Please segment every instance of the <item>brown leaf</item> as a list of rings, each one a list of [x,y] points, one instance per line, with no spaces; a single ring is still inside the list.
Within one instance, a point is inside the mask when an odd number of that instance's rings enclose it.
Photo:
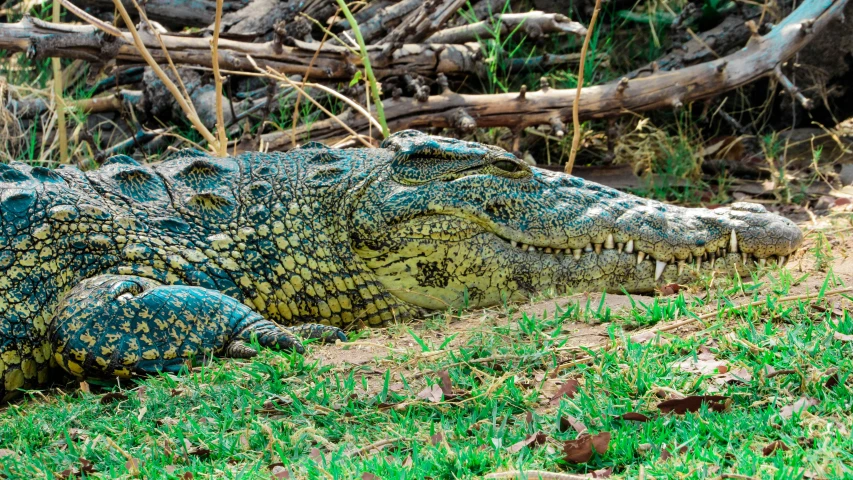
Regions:
[[[426,400],[433,403],[438,403],[442,401],[442,395],[443,393],[441,387],[438,385],[432,385],[427,387],[418,393],[417,398],[421,399]]]
[[[745,383],[752,380],[752,374],[744,368],[738,368],[724,372],[719,372],[724,374],[718,376],[714,379],[714,383],[721,385],[728,383]]]
[[[587,432],[587,427],[578,419],[570,415],[566,414],[560,417],[559,426],[559,431],[564,432],[568,431],[570,427],[580,434],[583,434]]]
[[[675,283],[671,283],[673,284],[668,284],[660,287],[661,296],[670,296],[678,294],[681,288],[681,286]]]
[[[668,449],[664,448],[661,451],[660,461],[665,461],[670,458],[679,454],[683,454],[687,452],[687,446],[681,446],[675,453],[671,453]]]
[[[825,388],[830,389],[832,389],[840,383],[840,378],[838,373],[837,372],[832,375],[828,377],[824,384]]]
[[[609,444],[611,440],[611,432],[602,432],[592,437],[592,443],[595,450],[601,455],[605,454],[609,447]]]
[[[635,412],[629,412],[616,417],[623,420],[627,420],[641,422],[646,422],[651,421],[649,417],[643,414]]]
[[[310,458],[315,461],[318,462],[322,460],[323,456],[321,452],[318,448],[315,447],[310,450],[309,454],[309,458]]]
[[[188,439],[184,438],[184,445],[187,454],[203,458],[210,456],[210,450],[204,447],[196,446],[191,443]]]
[[[402,465],[403,468],[411,468],[413,465],[413,460],[411,456],[411,454],[408,454]]]
[[[596,470],[591,473],[591,477],[594,478],[609,478],[612,474],[612,468],[605,468],[597,470]]]
[[[528,446],[535,447],[544,444],[547,440],[547,435],[541,432],[537,432],[530,435],[526,438],[514,444],[507,448],[508,453],[516,453],[520,451],[524,448]]]
[[[19,458],[19,455],[14,451],[9,449],[1,448],[0,449],[0,459],[2,459],[5,457],[10,457]]]
[[[837,340],[843,341],[846,342],[853,342],[853,335],[845,334],[836,331],[833,333],[833,337]]]
[[[610,432],[602,432],[593,436],[586,434],[581,435],[577,439],[564,442],[563,448],[564,460],[571,463],[585,463],[591,459],[594,451],[603,454],[607,451],[611,438]]]
[[[79,383],[80,391],[84,392],[85,393],[91,393],[90,385],[85,381],[80,381]]]
[[[451,396],[453,394],[453,390],[451,380],[449,374],[447,370],[443,370],[438,372],[438,377],[439,375],[441,381],[440,386],[441,390],[445,397]]]
[[[364,480],[381,480],[381,477],[378,476],[371,473],[366,472],[362,474],[361,479]]]
[[[587,433],[574,440],[564,441],[563,450],[564,455],[563,458],[566,462],[573,463],[585,463],[591,459],[593,454],[593,448],[591,438]]]
[[[566,396],[571,399],[576,396],[579,385],[579,381],[573,378],[569,378],[562,384],[554,396],[551,397],[550,404],[555,405],[559,404],[561,397],[565,395]]]
[[[276,465],[270,468],[271,474],[273,478],[278,479],[290,479],[290,472],[282,465]]]
[[[695,358],[688,358],[673,365],[674,367],[684,371],[698,373],[704,375],[712,375],[725,373],[728,369],[725,362],[718,360],[714,354],[704,345],[699,348]]]
[[[435,446],[442,442],[443,438],[444,438],[442,433],[440,432],[436,432],[435,434],[430,437],[431,445]]]
[[[125,467],[130,473],[135,474],[139,472],[139,467],[143,464],[140,460],[135,458],[131,458],[125,463]]]
[[[185,472],[180,476],[181,480],[193,480],[194,478],[194,476],[192,472],[186,471],[188,472]]]
[[[689,396],[684,398],[667,400],[656,405],[663,413],[672,412],[679,414],[683,414],[687,412],[696,412],[700,410],[702,404],[706,404],[709,410],[717,412],[725,411],[730,402],[730,398],[725,396],[707,395],[709,396]]]
[[[769,456],[773,454],[777,450],[787,451],[791,449],[781,441],[777,439],[777,441],[772,442],[763,448],[763,452],[764,456]]]
[[[783,418],[787,419],[792,417],[794,413],[800,413],[805,410],[812,406],[817,406],[820,402],[816,399],[809,397],[802,397],[792,404],[784,407],[780,410],[780,414]]]
[[[127,395],[121,392],[110,392],[101,397],[100,403],[104,405],[117,402],[126,400],[128,399]]]

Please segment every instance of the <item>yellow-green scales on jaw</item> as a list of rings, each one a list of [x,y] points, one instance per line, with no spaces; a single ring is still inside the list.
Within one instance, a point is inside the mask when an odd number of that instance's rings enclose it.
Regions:
[[[338,328],[360,323],[374,326],[408,318],[419,308],[438,309],[459,305],[482,306],[520,297],[547,288],[648,291],[660,283],[678,280],[698,269],[739,268],[789,255],[802,241],[801,231],[789,221],[748,203],[714,210],[680,208],[646,200],[576,178],[530,167],[507,152],[494,147],[405,131],[390,137],[380,149],[334,150],[315,143],[287,153],[250,153],[222,160],[189,150],[159,165],[144,166],[125,156],[112,157],[98,170],[84,173],[72,167],[52,170],[20,164],[0,165],[0,399],[46,381],[49,367],[57,365],[75,376],[122,376],[180,368],[188,358],[209,354],[247,357],[257,353],[247,344],[254,336],[262,346],[302,349],[296,336],[345,338]]]

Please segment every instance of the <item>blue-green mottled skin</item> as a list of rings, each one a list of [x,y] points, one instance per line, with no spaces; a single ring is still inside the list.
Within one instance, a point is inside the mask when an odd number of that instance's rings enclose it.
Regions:
[[[532,168],[499,148],[405,131],[390,137],[380,149],[332,150],[313,143],[285,154],[249,154],[219,159],[188,150],[161,165],[143,166],[126,156],[113,157],[98,170],[84,173],[72,167],[50,170],[18,164],[0,167],[0,400],[47,381],[50,367],[57,366],[76,376],[123,376],[179,369],[189,359],[203,355],[250,356],[256,353],[247,343],[253,337],[263,346],[302,349],[296,336],[345,338],[337,327],[384,324],[409,318],[415,311],[462,305],[483,306],[548,288],[646,291],[704,268],[742,269],[755,261],[782,260],[801,243],[801,231],[789,221],[748,203],[715,210],[679,208],[649,201],[576,178]]]

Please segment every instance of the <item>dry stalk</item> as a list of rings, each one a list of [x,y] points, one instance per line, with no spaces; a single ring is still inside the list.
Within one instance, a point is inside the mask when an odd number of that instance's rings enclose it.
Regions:
[[[596,0],[594,10],[586,34],[580,55],[580,60],[576,93],[572,109],[574,135],[573,136],[571,149],[569,158],[566,164],[565,172],[570,174],[573,168],[580,141],[581,133],[581,129],[579,115],[579,106],[583,84],[586,57],[588,48],[597,18],[601,8],[601,0]]]
[[[217,0],[214,30],[213,36],[211,40],[212,58],[212,65],[215,84],[218,142],[217,155],[221,157],[227,156],[227,135],[225,130],[225,126],[222,99],[222,79],[219,66],[218,46],[221,26],[221,21],[223,6],[223,0]]]
[[[59,141],[59,153],[60,163],[64,164],[68,163],[68,143],[66,126],[65,105],[62,97],[63,93],[63,85],[62,76],[61,59],[54,57],[51,61],[53,73],[53,88],[57,114],[57,125]],[[61,4],[58,2],[54,2],[52,8],[53,21],[57,23],[61,21]]]
[[[190,99],[183,96],[174,82],[171,81],[166,74],[153,58],[141,38],[127,11],[120,0],[113,0],[116,7],[133,38],[135,46],[147,63],[173,96],[181,108],[195,128],[214,149],[218,151],[218,141],[208,129],[204,126],[191,103]]]

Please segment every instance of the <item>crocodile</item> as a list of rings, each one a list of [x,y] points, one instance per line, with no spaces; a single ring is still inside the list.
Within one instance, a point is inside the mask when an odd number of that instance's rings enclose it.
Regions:
[[[252,357],[260,346],[303,351],[301,338],[346,339],[344,329],[405,321],[425,310],[484,306],[518,300],[545,289],[642,292],[718,269],[742,273],[768,262],[783,264],[802,242],[802,233],[794,223],[755,204],[737,203],[718,209],[683,208],[637,197],[569,175],[536,168],[497,147],[408,131],[389,136],[379,148],[342,150],[311,142],[286,153],[249,153],[219,159],[195,150],[184,150],[162,163],[144,165],[127,156],[113,156],[97,169],[84,172],[73,166],[51,169],[18,163],[0,166],[0,397],[5,401],[23,389],[44,385],[55,372],[80,377],[126,377],[162,371],[178,371],[191,361],[209,356]]]

